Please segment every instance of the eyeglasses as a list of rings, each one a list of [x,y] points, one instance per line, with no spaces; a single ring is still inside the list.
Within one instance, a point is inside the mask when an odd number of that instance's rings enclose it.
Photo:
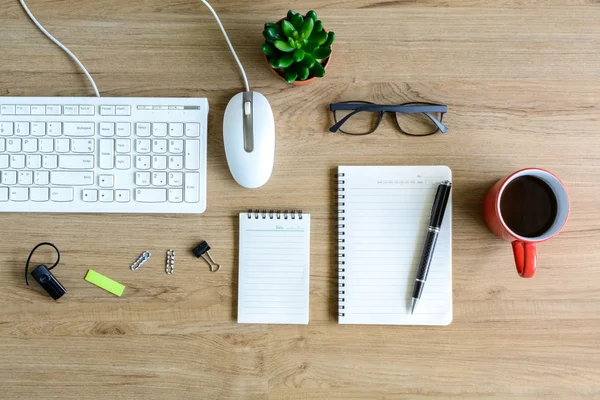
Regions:
[[[390,111],[394,116],[394,120],[399,130],[406,135],[415,136],[425,136],[432,135],[438,132],[446,133],[448,129],[442,122],[443,116],[448,110],[448,106],[432,103],[418,102],[406,103],[398,105],[383,105],[361,101],[351,101],[330,104],[330,110],[333,112],[335,123],[329,130],[333,132],[341,131],[342,133],[354,135],[365,135],[373,133],[378,127],[385,113]]]

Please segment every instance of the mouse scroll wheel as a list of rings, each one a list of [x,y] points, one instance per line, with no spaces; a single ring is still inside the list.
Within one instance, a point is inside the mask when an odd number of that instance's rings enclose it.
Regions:
[[[251,103],[249,101],[245,101],[247,102],[244,102],[244,115],[250,115],[251,113]]]

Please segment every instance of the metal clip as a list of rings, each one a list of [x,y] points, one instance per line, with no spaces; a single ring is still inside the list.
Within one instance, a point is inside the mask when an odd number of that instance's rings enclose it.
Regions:
[[[148,251],[144,251],[136,261],[130,267],[132,271],[136,271],[137,270],[151,257],[151,253]]]
[[[166,272],[168,274],[173,274],[174,272],[175,255],[175,251],[171,249],[167,251],[167,255]]]
[[[217,264],[209,253],[210,247],[206,241],[203,241],[195,248],[193,250],[194,255],[198,258],[202,258],[209,266],[211,272],[216,272],[222,267],[218,264]],[[204,255],[205,253],[208,257],[208,260]]]

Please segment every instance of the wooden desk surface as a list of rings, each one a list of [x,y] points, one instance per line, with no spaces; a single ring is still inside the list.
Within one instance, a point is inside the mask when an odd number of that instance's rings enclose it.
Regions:
[[[272,180],[263,188],[245,191],[232,180],[226,163],[221,134],[224,105],[242,86],[236,67],[212,16],[199,1],[28,0],[37,18],[83,60],[105,96],[206,96],[210,104],[208,154],[208,211],[202,215],[0,215],[3,232],[0,248],[0,382],[3,398],[115,399],[120,398],[171,399],[305,398],[329,399],[456,397],[463,398],[600,398],[600,117],[600,6],[593,0],[508,1],[294,1],[273,0],[259,3],[225,0],[214,3],[248,72],[252,87],[268,97],[274,109],[277,127],[276,164]],[[339,164],[364,165],[447,164],[454,172],[454,322],[448,327],[339,326],[336,321],[333,170]],[[312,214],[310,324],[306,326],[237,325],[237,213],[250,207],[302,208]],[[480,212],[483,194],[494,181],[517,169],[532,166],[546,168],[558,174],[569,188],[573,215],[561,236],[539,247],[539,271],[533,280],[523,280],[516,275],[509,244],[496,239],[485,229]],[[0,0],[0,96],[90,96],[91,88],[68,58],[37,31],[15,0]],[[299,12],[314,8],[330,30],[337,32],[333,61],[326,78],[311,86],[294,89],[275,79],[265,66],[260,52],[262,24],[282,17],[292,3]],[[387,117],[376,134],[364,138],[329,134],[328,103],[352,98],[394,103],[425,100],[449,104],[449,134],[416,139],[400,135]],[[55,304],[35,285],[25,288],[22,268],[31,246],[47,239],[59,245],[64,259],[55,272],[69,293]],[[124,297],[118,299],[82,280],[90,267],[127,285]],[[201,240],[208,240],[224,270],[214,275],[188,251]],[[177,250],[176,274],[165,275],[163,255],[169,247]],[[137,274],[128,265],[145,249],[155,255]],[[50,251],[37,254],[33,261],[47,261]]]

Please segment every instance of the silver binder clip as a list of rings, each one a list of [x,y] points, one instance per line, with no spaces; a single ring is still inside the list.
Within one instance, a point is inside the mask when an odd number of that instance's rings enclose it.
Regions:
[[[209,266],[211,272],[216,272],[222,267],[218,264],[217,264],[209,253],[210,247],[206,241],[204,241],[195,248],[193,250],[194,255],[198,258],[202,258]],[[208,259],[204,257],[205,253],[208,257]]]
[[[140,256],[130,267],[132,271],[136,271],[137,270],[151,257],[151,253],[148,251],[144,251]]]
[[[174,273],[175,253],[175,251],[171,249],[167,251],[166,273],[170,275]]]

